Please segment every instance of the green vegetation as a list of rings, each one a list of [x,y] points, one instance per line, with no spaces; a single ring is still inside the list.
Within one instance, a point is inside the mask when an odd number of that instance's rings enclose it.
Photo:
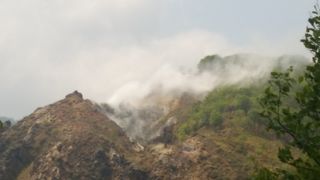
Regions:
[[[221,61],[223,58],[218,55],[212,55],[208,56],[204,57],[206,58],[201,59],[200,63],[198,64],[198,68],[200,71],[211,70],[213,65],[214,65],[215,62],[221,62]]]
[[[214,90],[208,94],[204,100],[195,104],[187,120],[182,123],[179,127],[177,133],[178,139],[184,139],[188,135],[192,134],[202,127],[210,127],[214,130],[221,128],[225,122],[223,122],[227,119],[232,120],[234,116],[234,120],[229,122],[237,126],[241,126],[245,128],[253,128],[257,126],[257,123],[261,123],[261,118],[258,114],[259,108],[258,104],[256,100],[261,88],[256,87],[240,88],[236,86],[227,86]]]
[[[309,20],[310,26],[306,31],[305,37],[302,41],[307,49],[311,51],[313,55],[313,64],[307,67],[303,75],[297,78],[292,75],[293,69],[289,68],[286,72],[272,72],[268,87],[265,91],[264,95],[260,102],[263,108],[262,115],[269,120],[268,127],[280,135],[287,136],[290,142],[283,147],[279,149],[278,154],[280,161],[292,167],[294,170],[279,169],[272,171],[265,168],[256,173],[255,179],[319,179],[320,173],[320,12],[318,6],[316,6],[312,16]],[[292,149],[299,149],[301,153],[294,154]]]

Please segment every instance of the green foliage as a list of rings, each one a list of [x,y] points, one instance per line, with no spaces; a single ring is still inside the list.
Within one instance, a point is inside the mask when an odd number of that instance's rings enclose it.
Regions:
[[[313,64],[308,66],[302,76],[295,78],[292,74],[293,70],[291,67],[285,72],[272,72],[269,85],[260,101],[263,110],[261,113],[262,116],[269,120],[269,128],[281,135],[290,136],[290,142],[285,148],[279,149],[278,156],[280,160],[284,163],[294,167],[295,171],[282,170],[278,170],[277,177],[280,179],[318,179],[320,175],[320,13],[318,7],[316,6],[312,16],[309,20],[311,26],[307,28],[305,37],[302,41],[307,49],[311,51],[313,55]],[[296,148],[302,151],[301,156],[293,156],[291,152],[291,148]]]
[[[265,168],[260,168],[262,169],[257,170],[257,172],[253,175],[252,180],[275,180],[277,179],[277,175],[269,170]]]
[[[178,139],[182,139],[188,135],[192,134],[200,128],[204,126],[210,127],[214,129],[218,129],[222,127],[225,119],[229,116],[237,116],[236,120],[239,121],[244,118],[245,123],[249,124],[250,118],[246,115],[250,112],[254,110],[253,109],[258,107],[256,101],[256,94],[258,94],[258,89],[250,87],[251,88],[240,88],[236,86],[228,86],[211,91],[203,101],[198,103],[194,105],[190,115],[188,119],[179,126],[177,133]],[[253,118],[258,118],[258,116]]]
[[[216,110],[212,110],[209,116],[208,124],[216,127],[220,126],[223,122],[223,118],[221,114],[222,113]]]
[[[239,100],[239,107],[245,111],[245,113],[249,113],[248,112],[251,108],[252,103],[251,102],[250,98],[247,96],[242,96]]]
[[[214,65],[214,63],[215,63],[222,60],[222,59],[223,58],[218,55],[212,55],[208,56],[204,57],[206,58],[201,59],[200,63],[198,64],[198,68],[200,71],[211,70]]]

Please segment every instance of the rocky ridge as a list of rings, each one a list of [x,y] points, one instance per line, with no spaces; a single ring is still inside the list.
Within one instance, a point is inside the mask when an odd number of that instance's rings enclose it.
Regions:
[[[0,135],[0,179],[58,179],[140,179],[148,175],[144,172],[136,169],[126,158],[128,154],[133,155],[135,151],[134,145],[120,128],[106,116],[95,109],[95,105],[91,101],[83,99],[82,94],[76,91],[66,96],[66,98],[53,104],[38,109],[11,128]]]

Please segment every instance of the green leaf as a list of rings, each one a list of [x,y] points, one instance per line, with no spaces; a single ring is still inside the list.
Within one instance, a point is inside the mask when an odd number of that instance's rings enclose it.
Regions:
[[[287,146],[284,148],[280,148],[278,152],[278,156],[281,161],[287,163],[293,160],[293,158],[289,147]]]

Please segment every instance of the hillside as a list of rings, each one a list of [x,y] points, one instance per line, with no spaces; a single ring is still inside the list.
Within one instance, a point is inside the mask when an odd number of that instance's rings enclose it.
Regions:
[[[75,92],[66,96],[66,98],[53,104],[38,109],[30,115],[20,121],[10,129],[1,134],[0,143],[0,179],[19,179],[23,180],[28,179],[49,179],[53,177],[56,179],[107,179],[119,177],[125,177],[132,179],[144,176],[143,172],[135,170],[130,164],[126,162],[125,155],[129,152],[134,152],[134,146],[129,140],[121,129],[112,121],[96,110],[94,104],[88,100],[84,100],[79,92]]]
[[[150,171],[163,179],[245,179],[249,178],[256,168],[263,166],[273,168],[279,167],[280,163],[277,158],[276,153],[282,142],[276,138],[274,134],[265,130],[265,122],[256,114],[257,109],[256,98],[260,88],[240,88],[236,86],[231,86],[212,91],[204,100],[191,103],[184,100],[180,100],[175,109],[166,116],[167,121],[175,121],[170,125],[166,124],[165,128],[162,130],[162,134],[148,145],[146,150],[150,160],[154,158],[159,160],[150,162],[154,168]]]
[[[266,81],[266,72],[256,71],[257,76],[247,81],[238,80],[220,84],[208,92],[177,91],[168,94],[157,91],[153,91],[141,100],[137,106],[122,103],[118,108],[107,104],[98,104],[83,98],[81,93],[75,91],[56,103],[37,109],[34,112],[0,134],[0,179],[38,180],[47,179],[181,179],[248,179],[256,169],[262,166],[272,168],[280,167],[280,163],[276,156],[278,148],[284,143],[285,139],[280,140],[271,132],[266,131],[266,121],[258,115],[259,109],[257,99],[262,92]],[[252,60],[246,60],[247,56],[235,55],[222,58],[218,56],[208,56],[200,61],[197,74],[208,73],[224,76],[228,79],[235,73],[234,69],[239,68],[249,72],[256,67]],[[282,57],[276,59],[270,70],[283,68],[285,64],[292,64],[299,68],[303,67],[307,62],[296,57]],[[251,74],[242,73],[246,77]]]
[[[123,131],[112,121],[98,110],[95,103],[82,99],[82,94],[75,92],[66,96],[66,98],[53,104],[38,109],[30,115],[26,117],[11,128],[1,134],[0,164],[2,168],[0,174],[0,179],[49,179],[53,176],[57,179],[176,179],[220,179],[242,179],[247,178],[257,164],[262,164],[272,166],[278,162],[274,156],[270,161],[269,153],[276,151],[280,142],[252,135],[241,128],[237,128],[227,125],[222,129],[215,131],[205,126],[192,135],[187,137],[182,142],[172,137],[174,141],[165,141],[160,138],[148,143],[143,147],[130,141]],[[185,96],[176,105],[174,110],[170,114],[179,118],[184,117],[180,108],[184,109],[192,105]],[[265,152],[265,147],[271,147]]]

